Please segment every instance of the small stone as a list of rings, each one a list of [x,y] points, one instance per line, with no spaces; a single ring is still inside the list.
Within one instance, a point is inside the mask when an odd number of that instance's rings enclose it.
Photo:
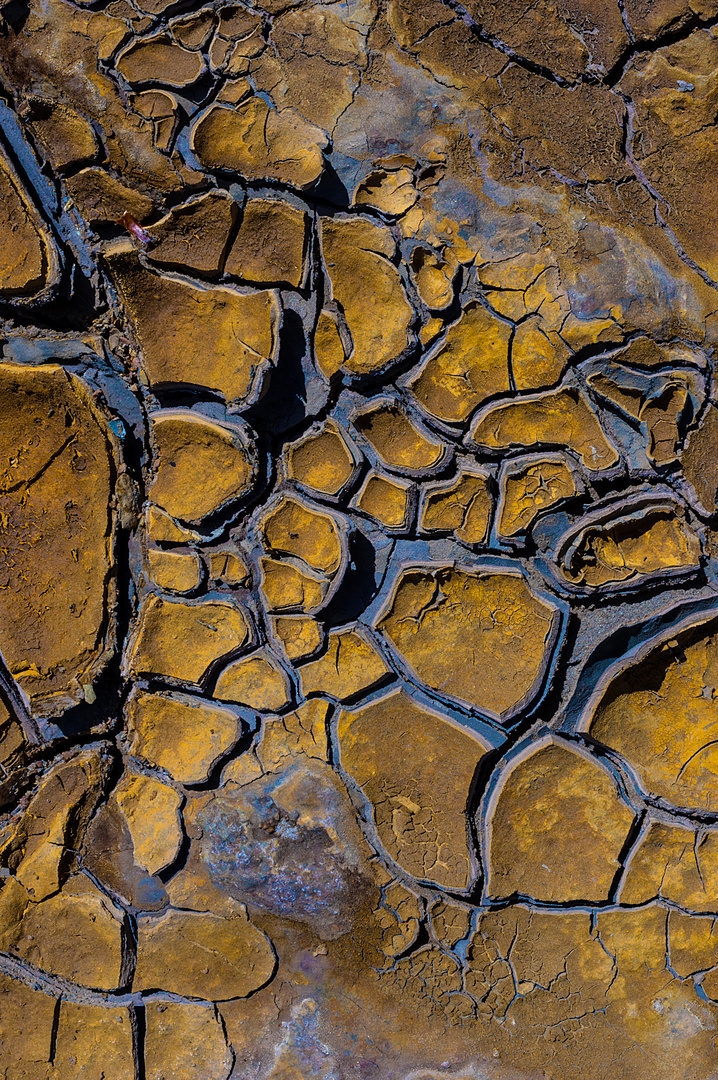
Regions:
[[[555,740],[533,748],[510,768],[492,802],[490,813],[490,852],[487,892],[493,899],[518,895],[542,902],[589,903],[606,901],[620,864],[619,857],[635,815],[620,798],[614,781],[594,760],[563,741]]]
[[[308,214],[286,202],[273,199],[254,199],[246,201],[238,232],[227,258],[226,273],[246,281],[299,288],[304,278],[304,257],[308,239]]]
[[[215,1008],[183,1002],[148,1002],[145,1011],[145,1080],[228,1080],[232,1070],[234,1057],[228,1045]]]
[[[187,695],[163,693],[152,694],[137,690],[128,701],[126,711],[132,753],[150,764],[164,769],[177,781],[184,784],[197,784],[207,780],[218,761],[230,751],[237,741],[240,733],[238,719],[232,711],[215,704]]]
[[[149,569],[152,578],[159,588],[165,591],[181,593],[187,593],[195,591],[200,585],[202,578],[202,566],[200,558],[196,552],[188,553],[181,553],[169,552],[156,549],[150,549],[147,554]]]
[[[216,661],[244,644],[249,634],[248,620],[240,607],[229,601],[208,599],[192,603],[186,601],[165,599],[152,593],[142,604],[137,619],[137,631],[126,662],[127,669],[135,674],[161,675],[198,685],[207,671]],[[187,648],[188,639],[192,642],[191,652]]]
[[[247,494],[254,476],[254,453],[243,432],[238,427],[220,424],[188,409],[167,409],[152,414],[152,430],[157,449],[156,471],[147,496],[170,516],[195,524]]]
[[[302,692],[305,697],[316,693],[330,695],[344,702],[364,691],[379,685],[391,675],[391,670],[364,633],[359,630],[335,631],[329,634],[326,653],[321,658],[303,665],[299,670]]]
[[[334,940],[350,932],[377,894],[369,878],[367,860],[370,850],[359,827],[346,791],[329,764],[307,757],[258,779],[248,785],[225,788],[199,814],[201,857],[215,886],[236,900],[251,903],[281,918],[306,924],[323,940]]]
[[[458,727],[450,718],[418,706],[404,691],[397,691],[354,712],[343,712],[339,720],[338,737],[341,766],[362,789],[372,805],[377,832],[389,854],[407,874],[446,889],[467,890],[477,870],[468,847],[465,815],[467,803],[477,766],[489,747],[478,735]]]
[[[216,682],[213,696],[221,701],[235,702],[261,712],[277,712],[290,705],[292,695],[290,682],[286,674],[277,662],[264,650],[257,651],[234,661],[221,671]]]
[[[133,985],[136,991],[160,989],[168,993],[217,1001],[247,996],[268,982],[275,970],[275,954],[269,938],[252,924],[246,916],[223,918],[212,914],[170,910],[158,917],[142,916],[138,919],[137,963]]]
[[[178,855],[183,839],[182,820],[180,811],[181,797],[173,788],[151,777],[126,773],[112,794],[127,823],[133,844],[134,862],[150,874],[156,874],[170,866]]]

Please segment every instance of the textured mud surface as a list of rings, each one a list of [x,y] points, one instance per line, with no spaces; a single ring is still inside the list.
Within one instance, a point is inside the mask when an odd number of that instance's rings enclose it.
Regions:
[[[717,1080],[718,1006],[718,407],[713,356],[718,330],[718,4],[711,0],[504,0],[362,0],[192,4],[191,0],[9,0],[0,12],[0,1077],[19,1080]]]

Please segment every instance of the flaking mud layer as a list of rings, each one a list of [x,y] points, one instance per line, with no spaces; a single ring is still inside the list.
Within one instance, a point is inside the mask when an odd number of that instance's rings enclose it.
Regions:
[[[718,320],[716,93],[718,5],[711,0],[548,0],[538,5],[446,0],[214,0],[13,0],[0,11],[0,1076],[13,1080],[708,1080],[718,1077],[718,425],[714,354]]]

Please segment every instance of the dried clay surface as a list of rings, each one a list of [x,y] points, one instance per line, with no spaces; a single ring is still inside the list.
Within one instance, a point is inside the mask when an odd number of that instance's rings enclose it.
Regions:
[[[0,1076],[5,1080],[718,1080],[718,128],[718,0],[22,0],[0,3]]]

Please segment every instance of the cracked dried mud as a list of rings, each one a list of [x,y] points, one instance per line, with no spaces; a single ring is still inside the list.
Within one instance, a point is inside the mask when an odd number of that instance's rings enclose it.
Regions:
[[[718,1080],[718,0],[38,0],[0,1],[0,1078],[15,1080]]]

